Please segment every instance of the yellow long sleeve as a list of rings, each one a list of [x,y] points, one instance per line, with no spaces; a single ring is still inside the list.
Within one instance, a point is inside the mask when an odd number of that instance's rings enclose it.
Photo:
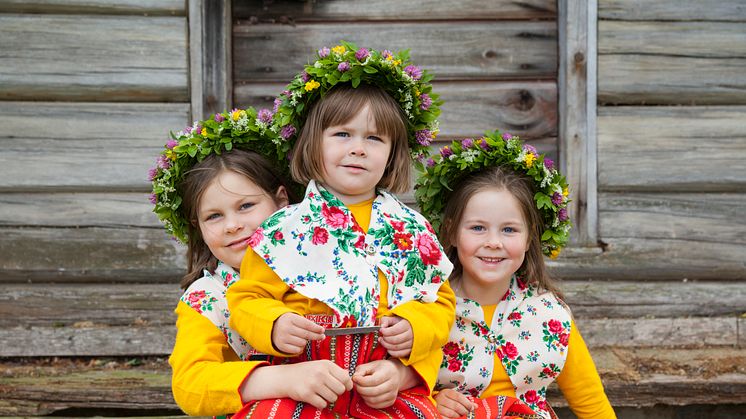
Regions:
[[[257,361],[241,361],[229,345],[220,330],[206,318],[180,300],[175,311],[177,318],[177,332],[175,345],[169,360],[172,370],[172,390],[175,401],[182,410],[189,415],[214,416],[236,412],[243,405],[238,389],[243,382],[256,367],[266,363]]]

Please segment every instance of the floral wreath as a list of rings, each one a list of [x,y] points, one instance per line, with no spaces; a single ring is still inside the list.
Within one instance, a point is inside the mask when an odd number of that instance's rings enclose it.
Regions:
[[[531,145],[524,145],[517,136],[506,133],[502,134],[496,130],[477,140],[470,139],[456,140],[440,149],[438,154],[428,159],[415,185],[415,197],[422,214],[429,219],[436,230],[440,228],[441,219],[449,194],[459,182],[472,173],[489,167],[505,166],[532,179],[535,191],[534,200],[544,223],[544,231],[541,238],[543,254],[555,258],[567,243],[571,224],[567,213],[568,195],[568,187],[565,177],[556,169],[553,161],[541,154]]]
[[[350,42],[340,41],[340,45],[330,48],[325,47],[317,50],[318,59],[313,63],[305,66],[303,71],[296,76],[286,89],[275,101],[272,129],[287,141],[281,145],[281,152],[287,153],[296,140],[298,131],[303,124],[312,105],[338,83],[349,82],[354,89],[361,83],[368,83],[382,88],[397,101],[405,115],[410,153],[414,159],[429,154],[428,147],[439,131],[437,118],[440,114],[439,107],[442,103],[437,94],[433,94],[430,82],[434,76],[410,63],[408,51],[394,53],[388,50],[378,51],[372,49],[360,48]]]
[[[155,205],[154,211],[163,223],[168,233],[183,243],[188,243],[188,228],[189,222],[181,209],[182,198],[178,189],[186,174],[195,164],[212,154],[219,154],[234,148],[258,152],[283,174],[288,175],[287,156],[280,146],[283,141],[270,129],[271,113],[267,108],[258,112],[252,107],[244,110],[234,109],[232,111],[215,114],[212,118],[197,122],[176,133],[170,132],[171,137],[157,158],[155,167],[149,170],[148,178],[152,183],[152,192],[150,196],[150,202]]]

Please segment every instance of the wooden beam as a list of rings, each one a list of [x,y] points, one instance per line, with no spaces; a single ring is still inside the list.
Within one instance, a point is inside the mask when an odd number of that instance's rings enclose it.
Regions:
[[[746,22],[746,4],[741,0],[660,0],[652,2],[648,0],[599,0],[598,12],[600,20],[651,21],[655,22],[677,20],[688,21],[729,21]]]
[[[232,104],[232,27],[231,0],[189,0],[189,38],[191,98],[192,110],[191,115],[193,120],[200,120],[214,114],[230,108]]]
[[[161,0],[157,1],[147,0],[3,0],[0,4],[0,13],[22,13],[45,14],[83,14],[128,15],[167,16],[185,16],[185,0]]]
[[[569,205],[569,214],[574,227],[570,238],[572,246],[587,247],[597,246],[598,234],[597,173],[596,115],[596,20],[597,4],[596,0],[559,0],[559,74],[558,78],[559,100],[559,145],[560,167],[568,181],[572,201]]]

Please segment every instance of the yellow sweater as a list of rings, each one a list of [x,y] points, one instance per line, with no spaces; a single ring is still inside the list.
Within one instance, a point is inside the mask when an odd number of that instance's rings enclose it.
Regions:
[[[227,293],[228,304],[231,312],[230,325],[254,347],[261,352],[279,356],[287,355],[278,352],[273,346],[271,340],[272,327],[276,319],[285,313],[292,312],[302,315],[311,314],[331,314],[331,310],[327,305],[317,300],[310,299],[290,289],[255,252],[249,250],[244,257],[241,267],[241,279],[230,288]],[[437,301],[429,304],[413,301],[400,305],[391,310],[387,309],[387,281],[379,269],[380,296],[378,316],[397,315],[409,321],[413,328],[414,340],[413,347],[409,358],[401,360],[404,364],[413,367],[432,391],[437,375],[442,357],[441,347],[447,340],[450,328],[455,319],[455,296],[449,285],[445,283],[439,288]],[[360,227],[367,231],[370,220],[373,199],[357,204],[348,206]]]
[[[579,419],[607,419],[616,418],[615,414],[604,391],[602,383],[588,349],[573,321],[569,338],[567,359],[563,368],[556,381],[570,408]],[[482,398],[500,395],[516,397],[515,390],[512,383],[499,358],[495,357],[491,382],[482,394]],[[484,305],[483,307],[486,323],[490,323],[497,305]]]
[[[259,361],[241,361],[227,342],[223,334],[212,322],[185,303],[180,301],[175,311],[177,315],[177,333],[175,345],[169,360],[172,370],[172,390],[175,401],[184,412],[193,416],[215,416],[237,412],[243,405],[238,389],[243,382],[256,367],[266,363]]]

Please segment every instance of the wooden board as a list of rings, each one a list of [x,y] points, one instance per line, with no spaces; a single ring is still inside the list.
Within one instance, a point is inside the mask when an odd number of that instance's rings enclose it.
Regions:
[[[185,17],[92,16],[60,15],[8,15],[0,15],[0,59],[4,63],[0,69],[0,99],[7,100],[113,101],[188,101],[187,62],[187,33]]]
[[[146,15],[150,16],[171,15],[185,16],[185,0],[160,0],[156,1],[148,0],[4,0],[0,5],[0,13],[31,13],[54,14],[97,14],[120,15]]]
[[[746,104],[746,72],[742,71],[746,64],[746,34],[743,23],[718,22],[624,22],[600,21],[598,29],[598,97],[600,103],[623,104],[660,104],[703,105]]]
[[[598,122],[598,164],[599,191],[647,191],[651,192],[694,191],[731,192],[746,191],[746,106],[695,107],[641,107],[626,106],[600,108]]]
[[[137,189],[143,191],[148,190],[147,170],[154,165],[156,157],[168,139],[169,130],[178,131],[188,124],[189,104],[126,104],[19,102],[0,102],[0,123],[5,128],[0,136],[0,172],[0,191],[19,190],[86,190]]]
[[[439,138],[472,137],[481,135],[487,130],[498,128],[530,140],[557,137],[557,99],[556,82],[514,82],[466,81],[464,82],[435,82],[432,89],[445,102],[441,109]],[[274,97],[284,89],[285,83],[245,83],[234,86],[234,103],[241,107],[253,106],[258,109],[264,107],[271,109]]]
[[[746,6],[742,0],[661,0],[652,2],[648,0],[598,0],[598,17],[603,20],[658,21],[681,20],[710,21],[733,21],[746,22]]]
[[[354,42],[359,46],[396,51],[410,48],[412,62],[433,72],[438,80],[473,78],[538,78],[552,79],[556,76],[557,58],[556,22],[539,21],[534,22],[510,22],[486,23],[478,22],[463,24],[428,22],[424,23],[356,23],[342,26],[330,23],[287,25],[260,24],[256,25],[240,23],[234,26],[233,46],[234,50],[234,82],[251,81],[274,81],[287,83],[296,74],[302,70],[302,66],[312,60],[319,47],[333,46],[341,39]]]
[[[556,2],[549,0],[495,0],[487,2],[474,0],[460,1],[457,7],[448,2],[435,2],[423,0],[415,0],[404,2],[397,0],[376,0],[364,1],[328,0],[321,2],[306,2],[301,5],[296,1],[274,1],[270,2],[255,0],[234,1],[234,17],[241,19],[257,19],[261,21],[271,20],[281,22],[338,21],[383,20],[387,21],[408,20],[454,20],[458,19],[503,20],[552,19],[556,17]]]

